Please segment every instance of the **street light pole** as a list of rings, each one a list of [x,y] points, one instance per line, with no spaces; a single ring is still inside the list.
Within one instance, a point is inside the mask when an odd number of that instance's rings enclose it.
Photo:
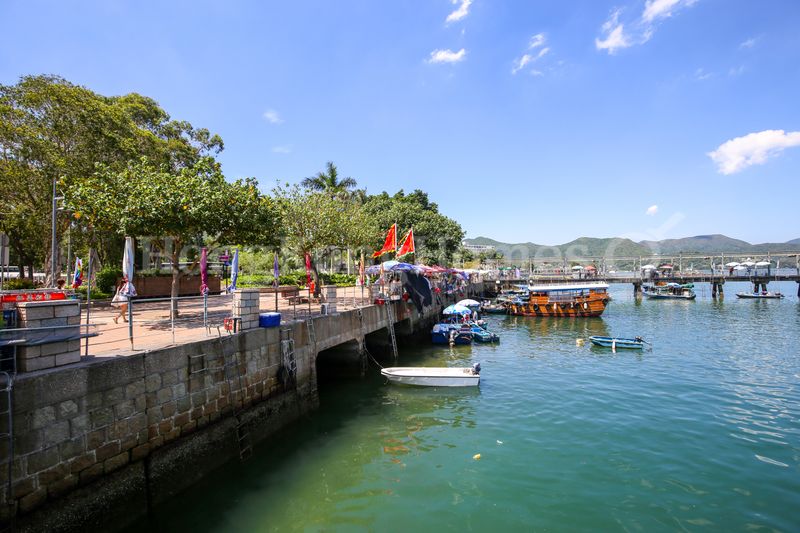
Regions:
[[[51,270],[50,274],[51,278],[51,287],[55,288],[56,286],[55,272],[56,268],[55,266],[56,260],[56,223],[57,211],[56,182],[56,178],[54,175],[52,182],[52,203],[51,226]]]

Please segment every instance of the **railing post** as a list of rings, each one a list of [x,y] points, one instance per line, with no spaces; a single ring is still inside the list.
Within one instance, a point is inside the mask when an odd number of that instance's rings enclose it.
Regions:
[[[170,314],[171,326],[172,340],[173,346],[175,343],[175,315],[174,311],[175,307],[175,300],[173,294],[170,297],[170,307],[171,311]]]
[[[88,327],[90,319],[91,295],[92,271],[93,262],[92,259],[93,253],[93,249],[90,247],[89,252],[88,268],[87,279],[87,301],[86,322],[87,332],[88,334]],[[85,356],[89,356],[89,336],[87,335],[85,345]]]
[[[132,305],[133,301],[130,295],[127,295],[128,304],[127,308],[128,314],[128,330],[131,349],[132,350],[134,349],[133,326],[133,314]]]
[[[203,312],[204,328],[208,330],[208,323],[207,325],[208,317],[208,294],[206,290],[203,295]]]

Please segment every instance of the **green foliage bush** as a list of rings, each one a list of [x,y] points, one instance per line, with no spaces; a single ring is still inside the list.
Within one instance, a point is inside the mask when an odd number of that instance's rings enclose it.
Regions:
[[[96,274],[96,288],[99,292],[112,294],[115,292],[116,280],[122,277],[122,270],[116,267],[105,267]]]
[[[237,286],[242,287],[267,287],[272,286],[274,277],[268,274],[243,275],[238,276]],[[352,286],[355,282],[357,276],[337,273],[331,274],[321,273],[320,275],[323,285]],[[306,274],[304,269],[279,275],[279,285],[284,286],[293,286],[304,287],[306,284]]]
[[[112,297],[112,292],[105,292],[96,288],[93,288],[91,293],[92,301],[96,300],[107,299]],[[74,291],[80,296],[82,300],[87,300],[87,287],[85,284]]]
[[[4,282],[3,286],[4,290],[28,290],[33,289],[36,287],[34,282],[27,278],[13,278],[15,279],[10,279]]]

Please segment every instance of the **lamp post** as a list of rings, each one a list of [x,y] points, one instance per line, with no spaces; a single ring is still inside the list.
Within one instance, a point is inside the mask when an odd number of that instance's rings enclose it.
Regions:
[[[57,203],[59,200],[63,200],[63,196],[57,196],[57,179],[53,176],[52,185],[52,202],[51,225],[51,270],[50,268],[51,287],[54,288],[57,286],[56,279],[56,265],[57,243],[56,226],[57,218],[57,214],[59,210]]]

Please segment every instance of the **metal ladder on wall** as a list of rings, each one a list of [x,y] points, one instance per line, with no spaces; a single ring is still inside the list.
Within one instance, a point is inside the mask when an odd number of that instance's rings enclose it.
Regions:
[[[396,335],[394,327],[395,320],[393,303],[391,301],[387,301],[385,305],[387,314],[387,327],[393,355],[395,360],[399,359],[398,358],[398,351],[396,339]]]
[[[243,417],[244,407],[244,392],[243,381],[239,362],[235,355],[235,350],[231,349],[227,354],[223,344],[231,344],[230,342],[226,343],[221,342],[224,365],[224,373],[228,386],[228,399],[231,406],[235,422],[235,433],[241,462],[249,459],[252,454],[252,446],[249,432]],[[236,387],[236,391],[242,391],[242,402],[237,406],[234,395],[234,384]]]
[[[282,365],[285,370],[286,382],[293,382],[296,386],[296,376],[297,366],[295,357],[294,342],[293,336],[291,328],[287,328],[280,331],[280,343],[282,359]],[[313,327],[308,331],[313,331]]]

